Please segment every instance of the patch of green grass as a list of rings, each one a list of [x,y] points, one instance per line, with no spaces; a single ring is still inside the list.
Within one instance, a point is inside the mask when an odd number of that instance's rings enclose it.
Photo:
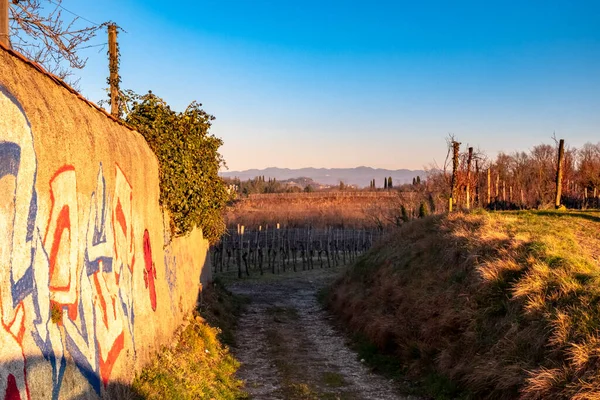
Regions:
[[[277,322],[284,322],[287,320],[299,320],[299,315],[297,309],[290,307],[284,307],[272,306],[274,307],[269,307],[266,311],[269,315],[273,316],[274,320]]]
[[[234,376],[240,365],[230,353],[228,348],[223,342],[232,343],[237,316],[245,304],[245,300],[233,295],[218,285],[205,289],[201,297],[199,310],[194,314],[189,323],[177,336],[175,346],[163,348],[156,356],[153,362],[146,366],[132,384],[132,388],[137,394],[132,398],[154,400],[175,399],[180,400],[205,399],[228,400],[249,398],[243,391],[243,383]]]
[[[238,319],[241,314],[249,302],[249,299],[242,296],[236,295],[227,290],[225,286],[219,278],[216,278],[210,286],[204,289],[200,295],[198,309],[199,314],[208,321],[209,324],[220,329],[219,338],[223,343],[229,346],[235,346],[235,331]]]
[[[473,398],[469,393],[464,391],[464,388],[462,388],[455,382],[442,375],[435,373],[430,373],[423,379],[423,384],[426,389],[426,392],[433,396],[437,400],[469,400]]]
[[[430,396],[435,399],[443,400],[450,399],[471,399],[471,395],[466,391],[454,382],[439,374],[435,373],[428,373],[423,380],[413,379],[407,380],[407,373],[406,369],[399,358],[393,354],[388,354],[381,350],[375,345],[364,335],[356,332],[352,337],[351,346],[357,352],[360,359],[374,371],[389,379],[392,379],[397,382],[405,393],[422,396]],[[420,358],[420,351],[415,347],[411,347],[411,354],[416,358]]]
[[[321,288],[317,291],[317,300],[322,306],[326,307],[328,300],[332,293],[332,289],[330,286],[326,286]]]
[[[302,270],[302,264],[297,265],[297,271],[293,270],[292,266],[287,266],[285,271],[281,270],[273,274],[270,268],[264,267],[262,276],[259,271],[253,268],[250,272],[250,277],[246,276],[244,271],[241,280],[250,284],[263,284],[309,276],[318,279],[322,277],[334,277],[348,269],[348,265],[342,265],[327,267],[326,260],[323,268],[319,267],[315,258],[315,268],[308,270]],[[228,271],[218,272],[218,279],[226,286],[240,281],[237,275],[237,266]]]
[[[242,399],[247,397],[242,390],[243,382],[238,380],[234,375],[240,365],[229,352],[227,348],[220,343],[217,337],[219,330],[208,325],[193,317],[189,325],[181,332],[176,345],[172,348],[164,348],[152,363],[143,369],[140,375],[134,380],[133,387],[139,393],[141,398],[150,400],[179,399],[183,400],[202,399]]]
[[[357,351],[359,359],[363,360],[368,365],[375,371],[391,379],[395,379],[397,380],[403,378],[405,370],[400,360],[396,357],[383,352],[364,335],[359,333],[353,334],[351,346]]]
[[[347,384],[343,376],[339,373],[326,371],[322,375],[322,379],[325,384],[330,387],[336,387],[334,388],[346,386],[345,385]]]
[[[319,398],[318,394],[306,383],[291,383],[286,385],[283,391],[286,399],[295,400],[318,400]]]

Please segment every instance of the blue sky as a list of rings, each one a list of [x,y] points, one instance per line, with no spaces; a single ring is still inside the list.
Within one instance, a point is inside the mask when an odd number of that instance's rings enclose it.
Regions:
[[[113,20],[128,32],[120,35],[122,86],[142,93],[150,89],[180,111],[192,100],[199,100],[207,111],[217,116],[212,131],[225,141],[222,151],[230,170],[269,167],[352,167],[362,165],[375,167],[420,169],[434,161],[442,164],[445,153],[445,137],[451,132],[464,144],[475,145],[493,157],[500,151],[525,150],[550,139],[554,131],[572,147],[600,140],[600,2],[596,1],[350,1],[305,0],[301,2],[253,0],[187,1],[122,0],[97,2],[62,0],[65,7],[95,22]],[[82,94],[95,101],[105,97],[107,66],[105,50],[89,49],[85,53],[89,58],[88,66],[80,73]],[[97,37],[95,43],[104,43],[105,37]]]

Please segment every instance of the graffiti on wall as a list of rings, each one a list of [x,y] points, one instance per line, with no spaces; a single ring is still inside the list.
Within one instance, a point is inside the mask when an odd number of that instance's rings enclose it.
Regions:
[[[157,307],[155,280],[157,276],[152,254],[149,231],[145,230],[138,236],[142,239],[144,266],[136,267],[136,229],[134,225],[133,188],[117,163],[111,169],[115,182],[111,194],[107,188],[104,167],[100,162],[96,180],[96,188],[89,196],[90,208],[83,210],[78,200],[77,173],[73,165],[65,165],[55,171],[47,185],[36,182],[37,164],[30,124],[18,102],[0,86],[0,108],[4,116],[0,120],[0,397],[7,399],[29,399],[30,395],[27,380],[27,359],[36,348],[51,372],[53,398],[58,398],[68,358],[74,362],[80,372],[99,395],[109,381],[113,368],[128,340],[135,356],[134,301],[138,302],[133,293],[134,275],[140,273],[143,278],[149,297],[142,299],[155,311]],[[36,188],[47,188],[50,201],[48,220],[42,222],[38,216],[38,195]]]

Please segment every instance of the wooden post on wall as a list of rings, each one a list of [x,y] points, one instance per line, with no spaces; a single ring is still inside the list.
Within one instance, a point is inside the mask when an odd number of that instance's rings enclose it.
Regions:
[[[9,22],[9,0],[0,0],[0,42],[6,47],[10,48],[10,42],[9,31],[10,27]]]
[[[555,208],[559,208],[561,204],[562,186],[563,171],[564,159],[564,139],[560,139],[559,143],[558,156],[557,170],[556,179],[556,185]]]
[[[119,66],[117,44],[117,26],[113,24],[108,25],[109,47],[109,64],[110,78],[109,76],[110,90],[111,114],[118,118],[120,113],[119,100],[119,91],[118,87],[119,83],[119,74],[118,72]]]

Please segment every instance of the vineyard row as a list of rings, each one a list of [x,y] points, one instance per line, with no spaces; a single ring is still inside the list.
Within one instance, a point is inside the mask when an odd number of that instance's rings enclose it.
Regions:
[[[377,239],[384,233],[380,230],[374,229],[348,229],[328,228],[324,229],[304,228],[263,229],[247,230],[242,226],[234,230],[229,230],[218,244],[212,247],[211,252],[215,273],[229,272],[233,267],[237,267],[238,277],[249,276],[253,271],[262,274],[268,271],[274,274],[291,270],[296,271],[300,268],[304,270],[342,265],[352,261],[361,254],[368,250]]]

